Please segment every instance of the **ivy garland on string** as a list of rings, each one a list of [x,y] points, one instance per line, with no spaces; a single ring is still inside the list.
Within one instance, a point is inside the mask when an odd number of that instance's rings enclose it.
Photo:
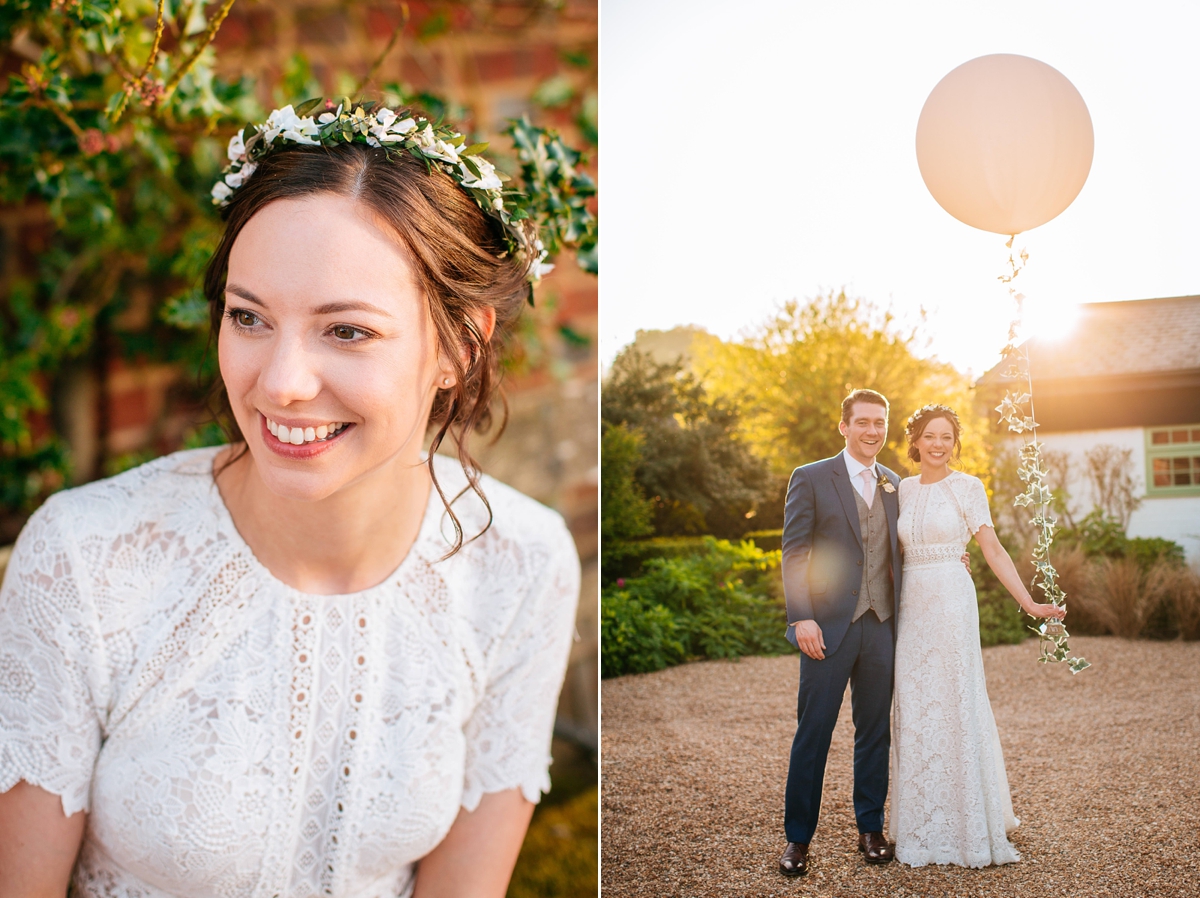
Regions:
[[[1015,235],[1007,240],[1009,272],[1000,276],[1016,306],[1017,316],[1010,325],[1007,344],[1002,353],[1003,360],[1011,362],[1002,375],[1007,380],[1024,381],[1023,385],[1006,391],[1004,399],[996,409],[1001,424],[1006,424],[1009,431],[1021,435],[1023,442],[1019,455],[1018,475],[1027,488],[1014,499],[1014,505],[1032,510],[1031,525],[1037,530],[1037,541],[1032,554],[1035,571],[1034,584],[1042,590],[1047,602],[1065,608],[1065,593],[1057,582],[1058,574],[1049,557],[1057,522],[1051,509],[1052,493],[1046,482],[1048,468],[1042,456],[1042,444],[1037,440],[1028,341],[1018,344],[1023,314],[1024,296],[1012,285],[1028,260],[1028,253],[1022,248],[1015,258],[1012,252]],[[1072,656],[1068,643],[1069,635],[1062,621],[1048,618],[1035,627],[1028,628],[1040,637],[1040,663],[1066,662],[1074,675],[1092,665],[1083,658]]]

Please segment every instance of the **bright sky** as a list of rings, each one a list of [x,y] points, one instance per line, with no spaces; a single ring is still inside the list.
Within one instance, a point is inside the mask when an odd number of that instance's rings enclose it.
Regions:
[[[977,375],[995,362],[1013,311],[995,277],[1003,271],[1006,238],[973,229],[942,211],[923,185],[915,155],[916,120],[931,89],[949,70],[978,55],[1012,53],[1034,57],[1061,71],[1080,91],[1092,116],[1096,149],[1089,179],[1072,206],[1055,220],[1016,238],[1031,254],[1020,284],[1033,307],[1050,317],[1073,304],[1200,293],[1200,11],[1200,3],[1036,0],[1002,3],[769,0],[604,0],[601,21],[603,272],[601,280],[601,355],[606,364],[639,330],[695,323],[725,339],[761,322],[778,302],[841,287],[912,320],[922,305],[929,311],[933,354]]]

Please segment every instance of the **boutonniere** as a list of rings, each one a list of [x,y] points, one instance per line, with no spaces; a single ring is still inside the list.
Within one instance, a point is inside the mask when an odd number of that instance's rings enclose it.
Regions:
[[[878,487],[888,493],[895,493],[895,488],[884,474],[879,474]]]

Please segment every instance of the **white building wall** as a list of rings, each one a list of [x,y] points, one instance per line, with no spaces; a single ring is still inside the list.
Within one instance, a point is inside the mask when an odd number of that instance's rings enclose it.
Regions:
[[[1184,548],[1189,561],[1200,560],[1200,497],[1183,496],[1146,498],[1146,466],[1145,429],[1136,427],[1076,432],[1039,434],[1039,439],[1047,450],[1067,452],[1071,460],[1071,478],[1067,485],[1071,498],[1071,508],[1078,518],[1092,509],[1095,503],[1086,474],[1085,453],[1099,444],[1109,444],[1119,448],[1132,450],[1133,477],[1137,485],[1136,492],[1142,499],[1141,505],[1132,513],[1127,533],[1131,537],[1160,537],[1175,541]]]

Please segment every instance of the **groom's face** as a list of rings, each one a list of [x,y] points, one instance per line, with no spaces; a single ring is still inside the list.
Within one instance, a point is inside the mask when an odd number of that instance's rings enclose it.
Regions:
[[[867,402],[855,402],[852,407],[849,420],[840,422],[839,429],[846,441],[847,449],[854,458],[864,465],[870,464],[881,449],[886,439],[887,429],[887,409],[883,406]]]

